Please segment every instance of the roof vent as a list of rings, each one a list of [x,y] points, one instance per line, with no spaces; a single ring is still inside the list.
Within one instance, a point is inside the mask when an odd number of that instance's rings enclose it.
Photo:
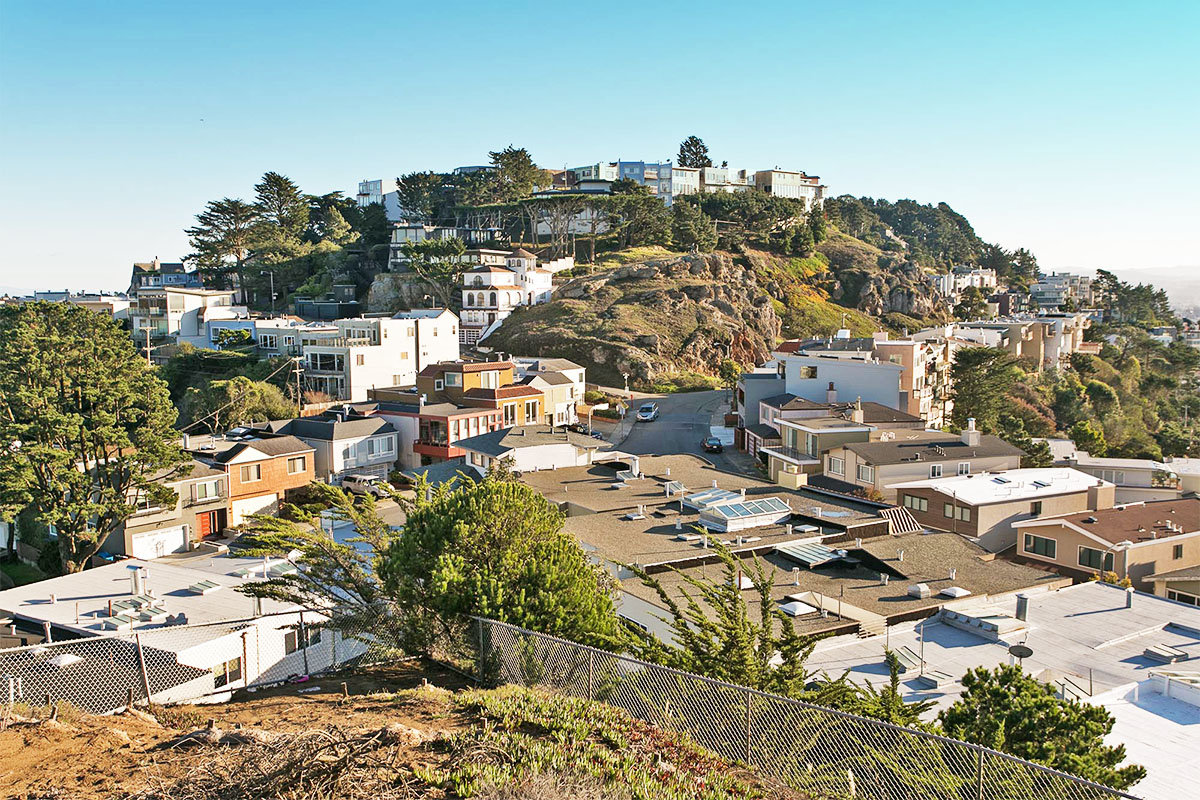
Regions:
[[[1088,524],[1094,524],[1099,520],[1094,516],[1089,516],[1081,521]]]

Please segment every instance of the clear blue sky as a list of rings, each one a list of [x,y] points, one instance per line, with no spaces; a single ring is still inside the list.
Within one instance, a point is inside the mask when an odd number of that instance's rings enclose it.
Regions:
[[[703,137],[717,160],[752,169],[777,166],[819,174],[833,192],[949,203],[969,218],[986,240],[1033,249],[1045,268],[1200,267],[1200,2],[976,2],[583,3],[31,2],[0,0],[0,287],[121,288],[134,260],[175,260],[189,252],[182,230],[206,201],[224,196],[249,198],[256,178],[269,169],[288,174],[309,192],[354,191],[359,179],[483,162],[487,151],[511,143],[529,148],[542,166],[559,167],[609,159],[667,159],[688,133]]]

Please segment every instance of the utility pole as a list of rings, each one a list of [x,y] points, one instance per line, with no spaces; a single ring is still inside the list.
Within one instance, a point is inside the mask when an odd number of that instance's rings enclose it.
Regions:
[[[152,349],[151,344],[151,332],[155,329],[151,326],[144,326],[140,329],[145,333],[146,339],[146,343],[145,347],[146,351],[146,362],[148,367],[152,366],[151,353]]]
[[[294,365],[294,371],[296,383],[297,417],[302,416],[302,405],[303,403],[301,390],[302,358],[298,356],[292,358]]]
[[[269,277],[270,281],[270,290],[271,312],[273,317],[275,313],[275,295],[273,275],[273,270],[265,270]]]

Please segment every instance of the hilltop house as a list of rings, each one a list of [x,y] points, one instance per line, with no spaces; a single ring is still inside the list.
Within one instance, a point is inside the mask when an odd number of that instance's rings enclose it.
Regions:
[[[548,302],[551,296],[553,272],[538,266],[537,255],[523,249],[517,249],[508,255],[503,266],[487,263],[463,272],[461,342],[468,345],[473,345],[488,335],[519,306],[528,306]]]

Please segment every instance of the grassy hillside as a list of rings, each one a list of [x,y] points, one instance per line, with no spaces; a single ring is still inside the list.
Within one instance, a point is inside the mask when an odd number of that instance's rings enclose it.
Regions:
[[[772,305],[781,323],[781,335],[785,338],[799,338],[829,335],[843,327],[848,327],[855,336],[868,336],[878,329],[878,321],[856,309],[841,306],[831,301],[828,292],[823,288],[830,280],[830,259],[821,251],[808,258],[780,256],[760,251],[746,250],[744,258],[760,284],[772,299]]]

